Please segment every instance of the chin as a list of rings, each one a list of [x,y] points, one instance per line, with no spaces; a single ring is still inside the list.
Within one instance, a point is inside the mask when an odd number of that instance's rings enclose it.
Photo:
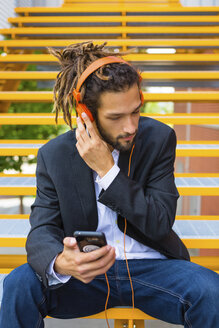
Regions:
[[[132,147],[134,143],[133,142],[129,143],[125,142],[127,143],[121,144],[123,143],[118,143],[115,145],[115,149],[117,149],[117,150],[122,152],[129,151]]]

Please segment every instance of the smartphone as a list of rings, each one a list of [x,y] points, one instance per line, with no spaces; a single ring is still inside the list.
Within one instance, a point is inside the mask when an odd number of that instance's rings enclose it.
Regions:
[[[73,235],[76,238],[78,246],[81,252],[83,252],[87,253],[95,250],[106,245],[107,245],[105,234],[102,232],[82,231],[75,231]]]

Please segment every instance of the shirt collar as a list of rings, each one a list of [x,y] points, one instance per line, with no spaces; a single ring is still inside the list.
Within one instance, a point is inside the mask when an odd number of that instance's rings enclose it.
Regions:
[[[115,164],[119,165],[118,164],[118,161],[120,152],[116,149],[115,148],[112,152],[112,154]]]

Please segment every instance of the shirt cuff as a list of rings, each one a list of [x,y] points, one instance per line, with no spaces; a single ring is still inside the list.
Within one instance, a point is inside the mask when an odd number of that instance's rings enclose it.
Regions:
[[[46,272],[49,286],[58,284],[62,283],[62,284],[66,283],[70,280],[71,276],[66,275],[62,275],[54,271],[54,264],[57,257],[57,255],[50,263],[47,268]]]
[[[120,169],[117,164],[113,164],[115,165],[101,178],[97,175],[95,182],[97,182],[102,189],[106,190],[113,181],[120,171]]]

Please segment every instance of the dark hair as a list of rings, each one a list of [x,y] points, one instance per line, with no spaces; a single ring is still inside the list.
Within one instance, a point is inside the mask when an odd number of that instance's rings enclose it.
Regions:
[[[63,50],[57,50],[52,48],[48,48],[50,53],[57,57],[60,63],[61,69],[57,76],[56,82],[54,88],[54,110],[56,114],[56,121],[57,123],[58,114],[61,110],[63,113],[63,117],[66,123],[72,129],[71,113],[76,104],[75,100],[72,94],[74,88],[76,88],[77,82],[84,70],[93,62],[99,58],[110,56],[120,56],[126,53],[115,53],[109,52],[104,49],[106,42],[100,45],[95,45],[91,42],[84,42],[71,45]],[[100,96],[102,93],[107,91],[118,92],[128,89],[136,83],[140,85],[139,76],[135,68],[127,64],[119,63],[111,63],[99,68],[88,77],[83,84],[80,90],[81,94],[81,102],[87,106],[96,120],[97,114],[97,110],[100,106]]]

